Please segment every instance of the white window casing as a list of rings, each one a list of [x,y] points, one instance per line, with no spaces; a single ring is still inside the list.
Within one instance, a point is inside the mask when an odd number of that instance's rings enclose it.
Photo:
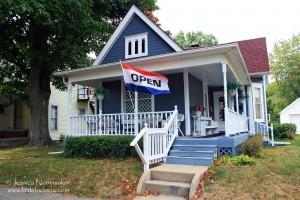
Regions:
[[[262,122],[266,121],[263,119],[265,119],[264,114],[265,116],[264,109],[264,103],[263,98],[264,100],[263,91],[263,87],[262,83],[252,83],[252,89],[253,99],[253,103],[254,119],[257,121]]]
[[[58,131],[58,111],[59,113],[58,105],[56,104],[51,103],[50,105],[49,120],[49,130],[52,132]]]
[[[147,32],[145,33],[138,34],[136,35],[126,36],[125,39],[125,59],[134,58],[148,55],[148,34]]]

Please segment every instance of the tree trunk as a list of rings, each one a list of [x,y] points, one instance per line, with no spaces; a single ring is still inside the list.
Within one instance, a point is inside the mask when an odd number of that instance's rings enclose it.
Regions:
[[[53,142],[51,139],[49,132],[48,120],[48,110],[49,100],[51,92],[50,87],[50,75],[48,67],[39,63],[32,65],[29,76],[29,80],[28,84],[29,88],[29,99],[31,119],[31,135],[30,139],[29,144],[35,146],[47,146],[52,144]]]

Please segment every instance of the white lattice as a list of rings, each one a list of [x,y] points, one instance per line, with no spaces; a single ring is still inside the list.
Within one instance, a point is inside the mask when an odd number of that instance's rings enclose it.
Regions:
[[[138,96],[138,111],[141,112],[151,112],[152,110],[152,101],[151,94],[145,93],[139,93]],[[124,104],[125,112],[128,113],[133,113],[134,111],[134,102],[135,104],[134,92],[132,92],[125,90]]]

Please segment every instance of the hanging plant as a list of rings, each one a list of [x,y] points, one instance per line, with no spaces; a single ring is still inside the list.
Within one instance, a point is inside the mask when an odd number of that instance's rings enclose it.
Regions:
[[[227,86],[228,90],[232,91],[236,91],[235,90],[240,88],[240,85],[238,81],[236,80],[232,80],[234,81],[230,81]]]
[[[110,94],[110,90],[103,88],[105,87],[100,86],[100,87],[95,88],[94,95],[98,100],[102,100],[105,98],[103,97]]]

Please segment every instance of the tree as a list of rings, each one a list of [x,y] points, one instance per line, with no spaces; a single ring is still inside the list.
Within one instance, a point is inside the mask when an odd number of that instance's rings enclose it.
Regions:
[[[0,6],[0,95],[5,95],[14,99],[27,99],[29,103],[31,115],[31,135],[30,144],[36,146],[50,145],[52,141],[49,135],[48,122],[48,108],[50,93],[50,82],[61,89],[64,86],[61,79],[56,78],[52,76],[53,71],[84,67],[90,64],[87,54],[91,52],[97,52],[101,49],[133,3],[143,11],[150,13],[158,8],[156,5],[156,0],[135,0],[129,1],[107,0],[35,0],[31,1],[23,0],[2,0]],[[9,81],[3,81],[8,77]]]
[[[278,42],[274,46],[274,53],[270,56],[271,70],[272,77],[276,81],[269,86],[267,94],[268,96],[269,109],[275,121],[279,121],[279,112],[285,107],[295,100],[295,99],[300,97],[300,33],[299,35],[295,35],[290,39]]]
[[[211,34],[204,34],[204,33],[200,31],[196,32],[189,32],[185,33],[182,31],[181,31],[174,35],[173,39],[179,44],[183,47],[186,48],[190,47],[192,45],[197,44],[201,46],[209,46],[218,44],[218,42],[215,36]]]

